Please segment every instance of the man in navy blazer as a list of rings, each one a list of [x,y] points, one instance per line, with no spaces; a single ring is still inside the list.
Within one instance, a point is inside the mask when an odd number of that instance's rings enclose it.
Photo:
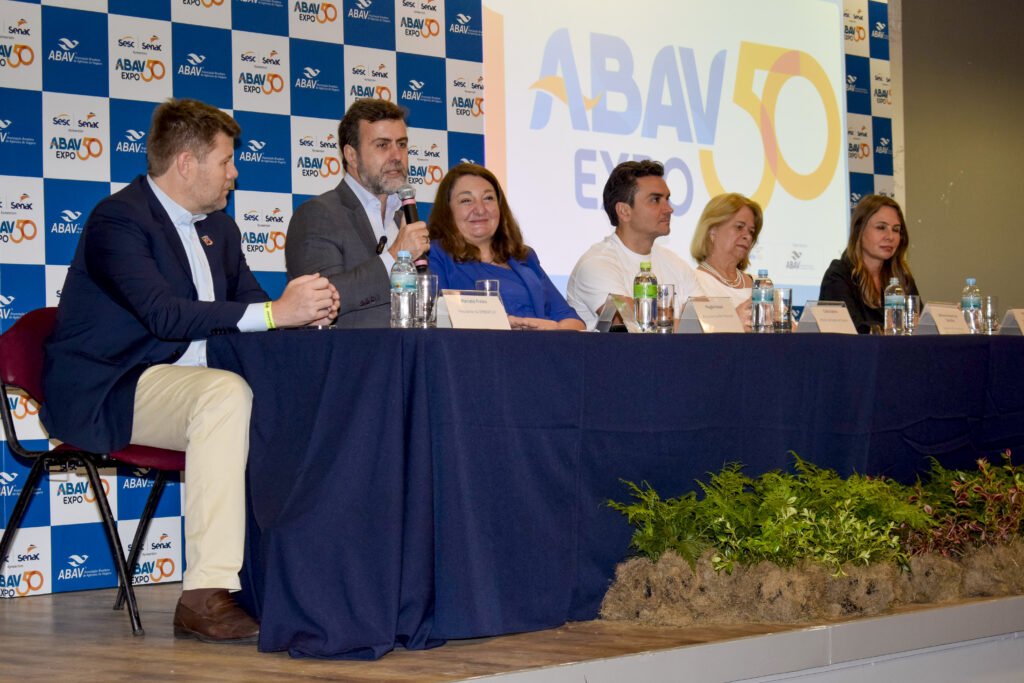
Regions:
[[[321,273],[335,285],[341,296],[337,326],[345,328],[389,327],[390,319],[390,270],[401,250],[409,251],[415,261],[430,248],[426,225],[422,220],[405,225],[397,192],[408,178],[408,140],[404,109],[386,100],[365,98],[354,101],[339,123],[338,140],[345,176],[336,188],[305,202],[296,209],[289,224],[285,253],[288,277],[293,278],[315,272]]]
[[[219,331],[252,331],[330,321],[337,314],[338,296],[333,286],[318,274],[291,281],[279,300],[271,302],[249,269],[240,248],[240,233],[233,219],[222,212],[235,179],[234,140],[241,131],[234,119],[219,110],[196,100],[169,100],[156,108],[147,142],[148,173],[98,204],[88,218],[63,287],[54,331],[45,346],[43,422],[51,436],[91,451],[108,452],[132,443],[186,451],[185,530],[187,568],[174,620],[175,635],[217,642],[255,642],[259,625],[235,603],[228,591],[238,589],[244,537],[244,479],[252,396],[246,381],[233,373],[206,367],[205,338]]]

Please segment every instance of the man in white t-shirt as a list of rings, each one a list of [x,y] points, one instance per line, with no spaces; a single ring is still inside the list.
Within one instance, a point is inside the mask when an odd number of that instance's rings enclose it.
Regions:
[[[704,295],[693,268],[671,250],[655,244],[656,239],[669,234],[673,209],[669,202],[669,189],[663,177],[663,167],[658,161],[624,161],[612,171],[603,191],[603,204],[615,231],[588,249],[575,265],[567,286],[567,300],[590,329],[594,328],[608,294],[628,296],[632,293],[633,280],[643,262],[649,262],[659,283],[676,285],[675,315],[677,320],[688,297]]]

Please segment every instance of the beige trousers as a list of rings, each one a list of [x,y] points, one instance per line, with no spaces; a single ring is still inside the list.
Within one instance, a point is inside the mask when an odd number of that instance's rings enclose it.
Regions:
[[[232,372],[208,368],[158,365],[145,370],[138,382],[134,407],[134,422],[131,443],[186,451],[186,466],[184,477],[184,515],[186,570],[183,579],[183,589],[213,588],[240,589],[238,574],[242,564],[245,526],[245,474],[252,400],[252,391],[244,379]]]

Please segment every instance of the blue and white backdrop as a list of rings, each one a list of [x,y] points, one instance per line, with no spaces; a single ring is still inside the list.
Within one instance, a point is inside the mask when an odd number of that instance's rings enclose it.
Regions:
[[[153,106],[169,96],[199,98],[232,113],[244,131],[235,157],[240,176],[227,210],[243,230],[243,249],[262,286],[275,297],[285,285],[283,254],[290,214],[299,203],[334,186],[341,179],[335,126],[348,103],[362,96],[388,98],[410,110],[410,175],[425,215],[444,170],[463,160],[484,161],[483,16],[489,14],[488,40],[497,38],[495,82],[490,81],[487,160],[503,177],[525,233],[555,281],[563,285],[577,256],[610,229],[598,202],[609,164],[636,154],[671,162],[669,178],[676,203],[672,247],[683,254],[703,203],[718,187],[756,196],[770,166],[773,185],[759,257],[777,282],[816,292],[814,281],[845,244],[846,211],[865,193],[893,194],[893,93],[890,76],[887,4],[865,0],[797,0],[785,3],[640,0],[632,5],[489,0],[458,0],[45,0],[0,0],[0,332],[33,308],[55,305],[82,226],[95,203],[145,171],[146,135]],[[0,597],[16,597],[116,585],[115,574],[85,477],[52,472],[35,496],[0,574]],[[134,577],[137,584],[180,580],[182,569],[181,485],[174,483],[165,492]],[[141,470],[110,470],[101,474],[125,544],[129,543],[154,475]],[[29,468],[13,458],[3,441],[0,459],[0,523],[5,525]],[[6,398],[30,447],[42,448],[46,441],[32,402],[12,394]],[[770,140],[749,106],[773,98],[775,139]],[[809,61],[779,62],[779,47],[813,57],[821,72]],[[767,161],[773,148],[793,167],[781,173]],[[737,81],[753,96],[745,107]],[[812,16],[811,29],[793,30]]]
[[[427,212],[437,182],[449,165],[465,160],[483,161],[482,29],[479,0],[95,0],[27,2],[0,0],[0,330],[5,330],[26,311],[56,304],[84,222],[95,203],[145,171],[146,136],[154,104],[172,96],[202,99],[234,115],[244,131],[235,156],[240,175],[227,210],[241,226],[246,257],[264,288],[275,297],[285,284],[283,249],[290,217],[296,205],[335,186],[341,178],[336,126],[348,103],[369,96],[391,100],[409,109],[411,179]],[[116,585],[116,577],[86,478],[53,472],[36,494],[3,568],[0,596],[14,597]],[[181,485],[167,487],[134,574],[137,583],[179,580],[182,572]],[[148,471],[104,470],[104,485],[126,546],[130,541],[154,476]],[[26,464],[13,459],[4,441],[0,470],[0,524],[5,524],[29,470]],[[36,449],[46,444],[34,404],[22,396],[9,395],[19,430]]]

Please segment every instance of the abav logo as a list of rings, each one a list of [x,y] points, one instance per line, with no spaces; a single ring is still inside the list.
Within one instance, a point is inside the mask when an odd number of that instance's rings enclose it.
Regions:
[[[467,35],[479,35],[482,33],[478,30],[474,30],[470,28],[470,22],[473,16],[462,13],[458,13],[454,17],[455,21],[449,25],[449,32],[456,34]]]
[[[146,560],[137,562],[134,567],[132,581],[133,585],[152,583],[158,583],[166,579],[173,578],[175,571],[175,563],[173,559],[168,557],[162,557],[151,560]]]
[[[48,52],[48,59],[52,61],[70,63],[75,63],[77,54],[76,50],[80,43],[78,40],[66,37],[60,37],[56,42],[56,47]]]
[[[365,20],[370,19],[370,8],[373,4],[372,0],[356,0],[353,7],[350,8],[346,16],[352,18]]]
[[[436,37],[440,35],[440,23],[436,19],[428,17],[424,18],[416,17],[402,17],[400,23],[400,27],[406,36],[428,39]],[[410,0],[403,0],[404,6]],[[434,6],[430,9],[436,9]]]
[[[123,138],[115,145],[115,151],[129,153],[137,153],[146,154],[146,145],[144,141],[147,132],[129,128],[124,131]]]
[[[68,481],[60,482],[56,488],[54,495],[58,502],[64,505],[70,505],[96,502],[96,497],[95,492],[90,483],[86,480],[77,480],[69,479]],[[109,484],[106,478],[100,478],[104,496],[109,497]]]
[[[24,549],[0,559],[8,566],[8,573],[0,576],[0,598],[24,597],[30,594],[42,591],[45,585],[45,576],[41,571],[29,569],[18,572],[9,572],[10,568],[23,568],[26,562],[41,562],[41,551],[35,544],[30,543]]]
[[[74,159],[85,160],[99,158],[103,152],[103,145],[101,140],[86,133],[90,130],[99,129],[100,125],[97,115],[93,112],[89,112],[85,118],[74,121],[72,115],[65,113],[60,113],[52,118],[52,126],[67,128],[68,135],[53,135],[48,148],[53,150],[57,159]],[[72,135],[77,132],[81,134]]]
[[[867,38],[867,34],[865,26],[865,19],[863,9],[859,8],[851,15],[849,8],[844,11],[844,17],[845,21],[844,30],[844,38],[846,41],[857,42],[863,41]]]
[[[83,215],[82,211],[78,211],[68,208],[64,208],[58,212],[57,219],[50,225],[50,232],[54,234],[63,234],[80,235],[82,231],[82,223],[81,219]]]
[[[186,56],[186,63],[179,65],[177,73],[182,75],[195,76],[201,76],[204,69],[203,64],[206,60],[206,56],[202,54],[198,54],[190,51]]]
[[[308,2],[300,0],[296,0],[293,5],[293,12],[299,22],[314,22],[322,24],[336,21],[338,15],[337,8],[334,4],[326,2]]]

